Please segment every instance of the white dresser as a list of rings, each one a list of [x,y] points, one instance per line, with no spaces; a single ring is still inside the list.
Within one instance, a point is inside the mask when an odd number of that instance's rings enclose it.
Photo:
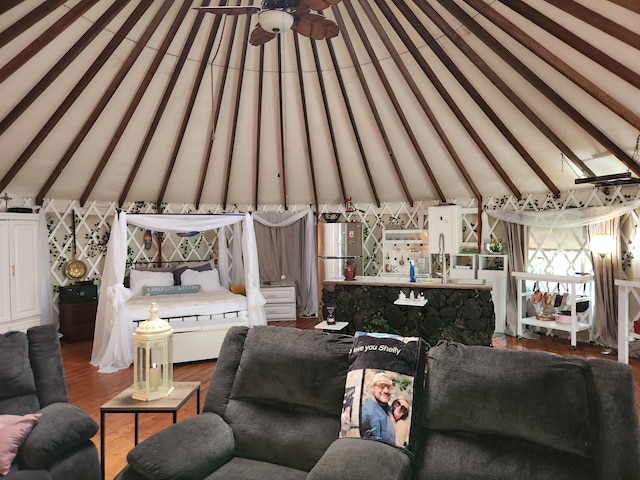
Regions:
[[[262,285],[261,292],[266,301],[264,307],[267,320],[294,320],[297,318],[296,313],[296,294],[295,285],[281,284],[276,285]]]
[[[30,327],[40,325],[41,321],[39,250],[38,246],[39,236],[39,216],[35,214],[0,213],[0,333],[12,330],[26,331]]]

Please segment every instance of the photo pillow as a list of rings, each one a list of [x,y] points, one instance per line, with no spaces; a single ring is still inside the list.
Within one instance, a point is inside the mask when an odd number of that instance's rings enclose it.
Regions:
[[[420,417],[415,410],[419,408],[419,399],[423,389],[426,364],[426,354],[428,346],[420,337],[404,337],[392,334],[356,332],[352,348],[349,354],[349,368],[346,381],[341,424],[340,437],[357,437],[382,441],[401,448],[410,449],[412,439],[411,432],[412,422]]]

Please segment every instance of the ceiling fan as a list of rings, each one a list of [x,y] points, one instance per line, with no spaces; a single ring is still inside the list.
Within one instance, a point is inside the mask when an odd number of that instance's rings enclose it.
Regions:
[[[290,29],[296,30],[300,34],[316,40],[322,40],[332,38],[340,34],[336,23],[319,14],[311,13],[311,10],[320,11],[338,3],[342,0],[263,0],[261,7],[255,6],[243,6],[193,7],[197,10],[215,14],[244,15],[258,14],[258,23],[252,32],[249,41],[253,46],[259,46],[273,39],[277,34]]]

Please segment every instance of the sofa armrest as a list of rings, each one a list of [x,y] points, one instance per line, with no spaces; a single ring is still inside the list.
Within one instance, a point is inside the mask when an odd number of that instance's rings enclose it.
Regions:
[[[307,480],[333,480],[347,477],[351,480],[369,480],[373,478],[382,478],[386,480],[402,480],[410,478],[412,467],[412,460],[407,452],[383,442],[373,440],[356,438],[342,438],[334,441],[309,473]]]
[[[218,415],[210,412],[206,412],[183,420],[166,428],[146,439],[131,450],[127,456],[128,465],[144,477],[156,480],[173,480],[203,478],[210,474],[233,457],[235,450],[235,443],[233,433],[230,426]]]
[[[47,467],[92,438],[98,430],[98,425],[90,416],[78,407],[68,403],[54,403],[45,407],[40,411],[41,415],[40,419],[24,442],[20,451],[21,460],[31,469],[41,469]]]

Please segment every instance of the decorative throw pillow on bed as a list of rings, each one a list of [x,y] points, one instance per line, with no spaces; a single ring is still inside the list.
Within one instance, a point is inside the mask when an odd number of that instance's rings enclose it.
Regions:
[[[145,286],[143,290],[145,296],[146,295],[155,296],[162,295],[183,294],[198,293],[200,289],[200,285],[172,285],[170,286]]]
[[[172,271],[165,272],[137,270],[134,269],[130,271],[130,289],[132,290],[134,295],[144,295],[144,286],[169,286],[174,285],[174,279]]]
[[[418,419],[419,399],[423,389],[426,364],[426,354],[428,346],[420,337],[403,337],[393,334],[356,332],[352,348],[349,355],[349,367],[346,382],[341,423],[340,437],[358,437],[382,441],[398,447],[410,449],[412,438],[412,423]]]
[[[220,283],[218,271],[216,268],[208,271],[198,271],[187,269],[181,276],[181,283],[184,285],[200,285],[203,292],[210,292],[222,288]]]
[[[210,262],[208,262],[201,265],[194,266],[184,265],[177,268],[173,270],[174,280],[174,285],[181,285],[181,275],[187,270],[204,271],[208,271],[212,270],[212,266]]]

